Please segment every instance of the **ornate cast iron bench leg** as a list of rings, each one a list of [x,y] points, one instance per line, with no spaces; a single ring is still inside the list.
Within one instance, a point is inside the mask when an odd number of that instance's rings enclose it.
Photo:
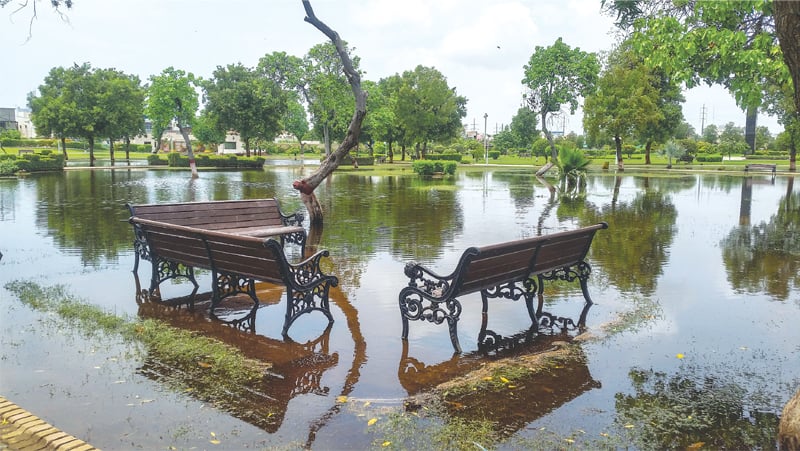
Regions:
[[[543,280],[559,280],[572,282],[578,279],[581,287],[582,293],[587,304],[591,305],[593,302],[589,294],[587,282],[591,272],[591,266],[585,262],[581,262],[576,265],[562,268],[538,275],[539,286],[538,293],[542,295],[544,287]]]

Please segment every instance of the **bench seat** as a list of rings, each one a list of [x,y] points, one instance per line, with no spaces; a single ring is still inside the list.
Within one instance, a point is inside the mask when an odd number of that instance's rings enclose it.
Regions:
[[[287,304],[282,334],[287,335],[290,325],[302,314],[317,310],[323,312],[331,324],[333,320],[329,307],[328,294],[330,287],[338,284],[338,278],[322,273],[319,261],[330,254],[325,249],[298,263],[290,263],[286,258],[282,244],[273,239],[209,230],[145,219],[134,216],[128,219],[145,241],[152,266],[150,293],[155,295],[164,281],[183,277],[189,279],[194,286],[190,299],[191,306],[199,286],[194,275],[194,268],[206,269],[212,271],[212,291],[211,314],[225,298],[239,294],[249,295],[256,309],[259,303],[255,288],[255,281],[268,282],[284,286],[286,290]]]
[[[457,325],[462,309],[459,297],[476,292],[481,292],[483,314],[487,314],[489,298],[503,298],[516,301],[524,297],[529,316],[534,324],[538,324],[537,311],[541,310],[541,298],[544,280],[579,281],[586,304],[592,304],[586,284],[592,268],[585,260],[595,233],[609,226],[604,222],[579,229],[480,247],[470,247],[464,251],[454,271],[447,275],[441,275],[421,265],[411,262],[406,265],[404,271],[410,282],[398,295],[402,322],[402,339],[408,339],[409,320],[422,320],[438,324],[447,322],[453,347],[456,353],[460,353],[461,349],[457,335]],[[534,307],[534,300],[539,297],[538,309]]]

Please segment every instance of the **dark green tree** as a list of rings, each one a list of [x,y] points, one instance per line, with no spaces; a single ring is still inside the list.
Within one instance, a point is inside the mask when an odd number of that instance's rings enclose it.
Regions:
[[[550,145],[551,160],[537,171],[538,176],[544,174],[555,164],[558,154],[552,134],[547,128],[547,116],[560,112],[562,105],[568,104],[570,113],[574,114],[578,107],[578,97],[586,97],[594,90],[600,68],[597,56],[593,53],[584,52],[577,48],[573,49],[558,38],[552,46],[546,47],[537,46],[524,68],[524,77],[522,82],[528,90],[524,97],[527,107],[539,116],[542,129]]]

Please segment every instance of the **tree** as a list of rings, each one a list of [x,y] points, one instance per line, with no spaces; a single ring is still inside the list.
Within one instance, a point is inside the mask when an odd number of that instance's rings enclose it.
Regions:
[[[220,127],[215,116],[204,109],[199,116],[195,119],[192,133],[201,143],[208,144],[212,146],[216,146],[225,142],[226,135],[226,131]]]
[[[160,75],[151,75],[146,105],[146,114],[154,124],[154,129],[163,130],[170,126],[174,122],[178,128],[185,142],[192,178],[197,178],[198,174],[194,154],[188,132],[194,128],[197,112],[199,105],[198,95],[195,87],[198,81],[192,73],[188,73],[170,66],[162,71]],[[160,144],[160,135],[157,140]]]
[[[747,151],[748,147],[745,141],[745,137],[743,129],[740,127],[735,126],[734,122],[728,122],[723,129],[719,137],[719,146],[721,153],[727,153],[730,159],[731,154],[735,152],[744,154]]]
[[[718,127],[714,124],[708,124],[702,132],[702,140],[712,144],[716,144],[719,140],[719,131]]]
[[[335,151],[328,155],[321,163],[317,170],[307,177],[293,182],[293,187],[301,192],[301,200],[309,212],[309,220],[312,225],[321,226],[323,222],[323,211],[314,193],[315,188],[332,173],[349,153],[358,143],[361,128],[366,112],[366,93],[362,90],[360,75],[355,68],[344,43],[336,32],[316,17],[309,0],[302,0],[306,16],[304,20],[312,25],[328,37],[334,45],[351,88],[355,104],[355,109],[345,136]]]
[[[65,143],[66,139],[72,131],[76,130],[77,126],[75,122],[76,114],[72,105],[66,102],[66,92],[70,77],[75,74],[71,71],[62,67],[55,67],[50,70],[43,83],[38,89],[39,95],[34,92],[27,94],[28,105],[32,112],[32,122],[40,135],[48,135],[58,138],[61,142],[61,147],[65,160],[68,159]]]
[[[562,105],[569,104],[571,115],[578,109],[578,97],[585,97],[593,91],[600,68],[596,55],[582,51],[578,48],[572,49],[559,37],[552,46],[545,48],[538,45],[524,68],[524,76],[522,83],[529,89],[524,98],[529,109],[540,116],[542,129],[550,145],[552,159],[538,171],[536,175],[542,175],[554,165],[558,155],[552,136],[546,125],[548,115],[560,112]]]
[[[612,136],[615,142],[617,163],[620,171],[624,170],[622,151],[623,139],[642,133],[646,130],[653,130],[664,117],[658,105],[660,93],[654,86],[654,78],[646,67],[638,62],[631,53],[621,47],[611,54],[606,67],[598,82],[596,91],[586,97],[584,108],[584,128],[593,134],[603,131]]]
[[[530,150],[533,143],[539,136],[539,131],[537,128],[537,116],[535,112],[528,108],[521,106],[511,120],[510,129],[513,136],[514,147],[528,149]]]
[[[667,167],[668,169],[672,167],[673,158],[678,158],[682,156],[686,153],[686,149],[680,145],[677,141],[673,139],[668,141],[663,147],[660,152],[667,157],[668,163]]]
[[[406,134],[406,138],[415,145],[417,157],[425,157],[428,142],[435,141],[446,142],[458,136],[461,130],[461,119],[466,116],[466,98],[457,95],[455,89],[448,86],[446,78],[435,68],[418,65],[413,71],[405,71],[401,76],[402,83],[397,93],[397,101],[395,107],[395,116]]]
[[[616,15],[618,27],[631,34],[637,53],[643,56],[648,65],[660,68],[690,88],[702,82],[709,84],[720,83],[731,92],[740,108],[751,110],[764,105],[766,86],[770,84],[785,85],[794,82],[795,111],[800,103],[800,90],[797,86],[800,82],[800,3],[791,0],[726,2],[704,1],[673,2],[669,0],[602,0],[603,6],[609,13]],[[796,170],[796,153],[790,156],[790,170]]]
[[[131,137],[144,134],[144,109],[145,92],[138,77],[134,75],[128,75],[114,69],[96,70],[96,75],[102,79],[100,100],[101,104],[101,111],[106,115],[103,128],[104,135],[109,141],[110,159],[113,166],[115,159],[114,142],[124,139],[126,144],[126,160],[129,160],[130,146]]]
[[[341,140],[347,132],[348,126],[347,120],[352,109],[353,95],[336,48],[332,43],[328,42],[312,47],[304,59],[304,89],[307,94],[308,105],[315,131],[321,133],[321,137],[324,143],[326,156],[331,154],[331,140]],[[353,57],[352,62],[354,71],[358,71],[359,58]],[[350,54],[346,42],[342,42],[343,51]]]
[[[226,130],[236,130],[245,145],[246,156],[250,156],[251,145],[254,139],[272,140],[281,130],[281,121],[287,110],[288,95],[277,83],[238,63],[224,67],[218,66],[211,79],[203,82],[206,110],[215,117],[219,126]]]
[[[293,97],[287,102],[287,110],[282,120],[283,128],[294,136],[299,143],[301,156],[303,153],[304,139],[309,131],[309,125],[306,116],[306,112],[299,100]]]

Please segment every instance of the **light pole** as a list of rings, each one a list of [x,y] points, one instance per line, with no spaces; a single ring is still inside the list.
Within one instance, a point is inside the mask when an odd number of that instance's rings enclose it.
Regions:
[[[488,146],[487,127],[488,113],[485,113],[484,116],[485,123],[484,124],[484,144],[485,164],[488,165]]]

